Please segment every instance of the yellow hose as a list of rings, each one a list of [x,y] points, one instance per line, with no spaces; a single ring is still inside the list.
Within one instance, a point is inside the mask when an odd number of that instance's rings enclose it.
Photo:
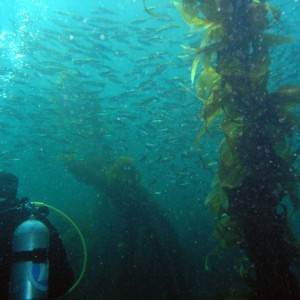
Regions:
[[[78,278],[71,288],[68,291],[68,293],[72,292],[78,285],[82,279],[85,273],[87,264],[87,248],[85,240],[80,230],[73,220],[68,216],[64,213],[58,209],[50,205],[46,204],[42,202],[31,202],[38,207],[44,206],[47,207],[52,210],[64,217],[65,219],[69,221],[69,222],[74,228],[77,232],[80,238],[82,245],[84,257],[82,268],[81,272]]]

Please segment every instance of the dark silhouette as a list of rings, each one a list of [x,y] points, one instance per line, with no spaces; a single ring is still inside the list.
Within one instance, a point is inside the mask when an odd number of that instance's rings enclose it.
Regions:
[[[84,160],[75,160],[71,157],[65,157],[64,162],[70,172],[78,179],[93,186],[112,203],[121,218],[123,234],[122,252],[118,270],[113,281],[114,283],[108,299],[155,299],[191,299],[192,286],[187,277],[180,244],[174,230],[163,211],[156,202],[153,196],[140,184],[140,175],[132,160],[124,157],[117,160],[96,158]]]

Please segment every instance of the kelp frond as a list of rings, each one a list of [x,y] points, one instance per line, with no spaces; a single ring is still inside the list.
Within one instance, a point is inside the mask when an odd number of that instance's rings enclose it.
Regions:
[[[213,22],[211,22],[205,19],[198,17],[197,12],[197,2],[198,1],[190,0],[183,1],[183,3],[179,0],[174,0],[173,2],[176,8],[178,9],[186,23],[190,25],[193,29],[204,29],[209,27],[213,25]]]

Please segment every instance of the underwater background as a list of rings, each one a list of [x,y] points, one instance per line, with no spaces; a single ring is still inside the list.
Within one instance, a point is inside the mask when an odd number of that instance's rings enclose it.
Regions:
[[[27,196],[34,201],[42,201],[58,208],[72,218],[82,231],[88,247],[88,263],[85,276],[76,290],[61,299],[116,299],[111,291],[117,287],[115,277],[118,272],[123,253],[127,246],[123,239],[124,227],[117,208],[96,189],[73,177],[66,167],[63,157],[74,156],[78,161],[98,155],[103,159],[111,157],[131,157],[141,176],[141,184],[151,194],[178,236],[182,250],[182,261],[191,280],[190,298],[195,299],[212,299],[217,291],[221,292],[228,288],[235,279],[234,258],[239,255],[238,250],[225,250],[215,255],[207,262],[206,257],[217,245],[213,227],[214,219],[204,202],[218,167],[218,147],[222,132],[217,125],[201,141],[199,147],[195,147],[195,139],[204,121],[199,118],[202,105],[190,80],[192,62],[190,58],[184,58],[185,51],[180,45],[192,46],[198,43],[201,33],[190,31],[171,1],[148,1],[147,5],[164,17],[156,18],[146,13],[142,0],[68,1],[19,1],[3,0],[0,4],[0,52],[1,56],[0,91],[0,129],[1,135],[0,168],[15,173],[20,179],[19,197]],[[294,43],[277,47],[271,50],[272,65],[269,86],[270,91],[283,84],[299,85],[300,52],[299,48],[300,2],[294,1],[271,1],[282,11],[281,22],[273,28],[276,33],[290,35],[295,39]],[[59,216],[51,212],[50,217],[62,235],[75,271],[79,275],[82,262],[82,252],[80,241],[72,227]],[[293,216],[294,229],[299,233],[299,212]]]

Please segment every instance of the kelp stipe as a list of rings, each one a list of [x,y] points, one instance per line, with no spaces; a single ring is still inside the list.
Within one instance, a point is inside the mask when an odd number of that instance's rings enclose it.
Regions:
[[[98,154],[90,158],[78,159],[71,155],[63,155],[62,160],[67,170],[77,179],[94,187],[100,195],[110,203],[117,213],[118,217],[113,221],[119,225],[122,232],[122,238],[116,243],[120,245],[119,263],[110,281],[110,291],[107,299],[144,299],[146,294],[148,299],[193,299],[192,295],[194,286],[193,278],[189,276],[184,263],[184,255],[179,238],[171,223],[155,198],[142,184],[141,175],[132,159],[128,157],[113,158]]]
[[[300,125],[300,120],[291,109],[300,102],[300,88],[295,86],[282,86],[275,92],[269,92],[268,87],[271,60],[268,49],[275,46],[292,41],[290,37],[266,33],[280,18],[280,11],[264,1],[252,0],[175,0],[174,3],[187,23],[196,29],[203,30],[203,37],[198,48],[183,47],[194,54],[191,75],[192,82],[196,79],[197,96],[204,102],[203,115],[206,124],[197,137],[197,144],[213,122],[221,119],[216,116],[223,115],[220,125],[225,135],[220,145],[219,169],[213,189],[206,199],[217,219],[215,228],[222,247],[235,245],[241,248],[246,255],[241,264],[247,263],[249,269],[240,276],[246,287],[244,293],[233,288],[224,298],[231,299],[300,299],[299,281],[291,270],[292,263],[300,261],[299,243],[291,231],[286,205],[282,202],[285,197],[291,201],[294,212],[298,207],[297,186],[299,182],[299,172],[293,167],[299,151],[295,137]],[[201,62],[202,68],[200,75],[196,78],[197,67]]]

